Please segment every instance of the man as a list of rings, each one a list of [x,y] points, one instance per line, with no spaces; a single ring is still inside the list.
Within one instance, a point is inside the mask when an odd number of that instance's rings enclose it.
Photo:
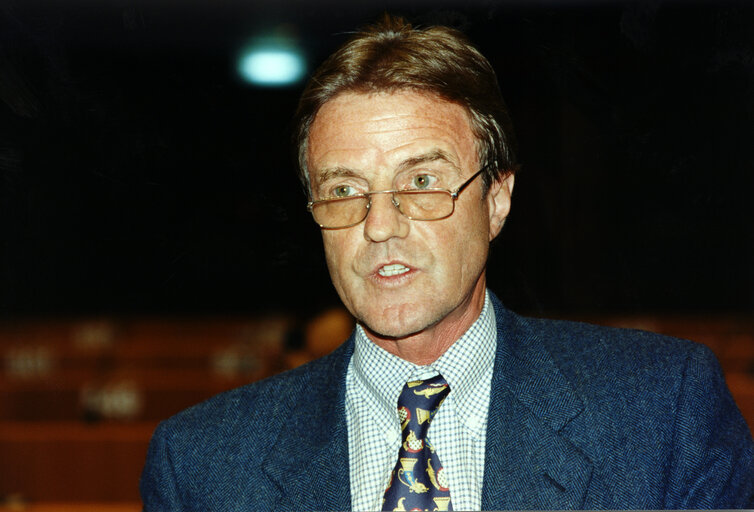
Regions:
[[[300,166],[315,221],[321,226],[329,271],[340,298],[359,323],[349,340],[328,356],[290,372],[215,397],[164,422],[154,434],[141,484],[145,510],[244,510],[517,509],[736,508],[754,504],[754,449],[751,436],[727,389],[713,355],[701,346],[652,334],[571,323],[522,318],[505,309],[484,283],[489,243],[499,234],[510,208],[515,168],[510,123],[491,65],[456,31],[438,27],[418,31],[399,19],[389,18],[357,35],[319,67],[303,94],[297,115]]]

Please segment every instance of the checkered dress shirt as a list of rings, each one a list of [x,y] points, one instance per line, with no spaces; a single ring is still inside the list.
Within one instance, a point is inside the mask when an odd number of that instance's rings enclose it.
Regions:
[[[448,381],[451,391],[433,420],[427,437],[435,447],[447,474],[454,510],[480,510],[483,478],[487,419],[496,342],[496,326],[493,308],[487,293],[481,314],[472,326],[437,361],[427,366],[417,366],[387,352],[370,341],[361,327],[357,326],[354,354],[349,364],[346,383],[346,402],[352,507],[353,511],[381,510],[383,494],[396,461],[401,438],[397,407],[398,396],[407,381],[428,378],[439,373]]]

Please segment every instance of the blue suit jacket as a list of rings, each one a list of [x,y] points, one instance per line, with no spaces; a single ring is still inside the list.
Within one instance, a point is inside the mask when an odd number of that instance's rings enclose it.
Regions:
[[[741,508],[754,505],[754,448],[751,435],[731,397],[714,356],[702,346],[645,332],[612,329],[576,323],[525,318],[510,313],[493,297],[498,329],[498,341],[489,414],[482,503],[483,509],[624,509]],[[141,482],[145,511],[350,510],[349,462],[345,408],[345,376],[354,345],[353,336],[332,354],[292,371],[217,396],[162,423],[153,436]]]

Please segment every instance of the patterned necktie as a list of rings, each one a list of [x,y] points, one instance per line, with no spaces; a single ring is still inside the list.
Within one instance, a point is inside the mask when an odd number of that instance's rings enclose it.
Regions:
[[[406,384],[398,400],[398,410],[402,431],[402,443],[398,453],[398,460],[383,498],[383,510],[407,511],[412,510],[453,510],[450,495],[443,468],[433,446],[427,441],[427,433],[432,419],[450,390],[449,384],[439,375],[424,381],[413,381]]]

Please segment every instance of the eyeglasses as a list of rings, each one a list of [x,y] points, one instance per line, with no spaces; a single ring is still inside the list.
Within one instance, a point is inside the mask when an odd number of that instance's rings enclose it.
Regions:
[[[373,191],[341,198],[328,198],[307,203],[307,210],[312,213],[315,221],[322,229],[340,229],[354,226],[360,223],[367,217],[371,204],[371,197],[376,194],[392,194],[392,202],[401,214],[412,220],[428,221],[444,219],[452,215],[454,211],[456,201],[460,193],[480,175],[486,169],[486,165],[453,192],[440,188],[425,189],[391,190]]]

